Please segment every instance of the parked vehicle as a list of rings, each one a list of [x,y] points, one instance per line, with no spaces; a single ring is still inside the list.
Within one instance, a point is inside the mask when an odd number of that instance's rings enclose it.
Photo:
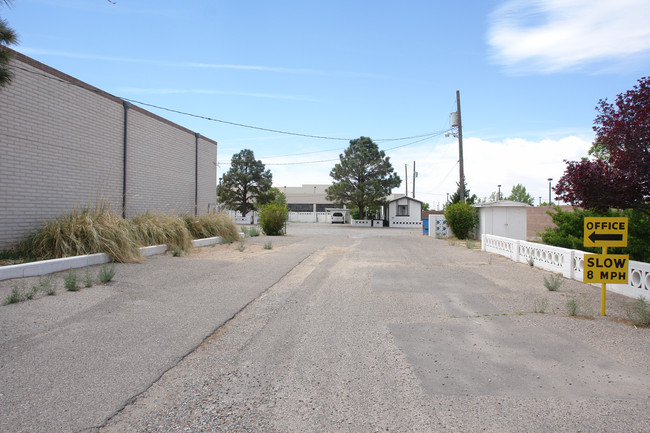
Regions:
[[[345,218],[343,213],[341,212],[333,212],[332,215],[332,223],[339,223],[344,224],[345,222]]]

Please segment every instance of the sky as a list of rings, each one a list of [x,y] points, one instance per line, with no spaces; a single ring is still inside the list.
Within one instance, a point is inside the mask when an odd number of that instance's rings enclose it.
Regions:
[[[415,183],[415,197],[437,210],[458,187],[459,140],[450,132],[450,113],[457,110],[456,91],[460,93],[465,178],[470,192],[482,199],[499,190],[507,196],[515,184],[523,184],[537,202],[549,200],[548,177],[553,185],[563,174],[566,161],[586,157],[594,138],[592,128],[599,99],[612,99],[631,88],[650,71],[650,5],[647,0],[599,0],[351,1],[336,0],[322,1],[118,0],[14,0],[9,8],[0,3],[0,14],[18,34],[20,43],[12,48],[43,63],[148,110],[218,142],[218,177],[228,170],[231,155],[248,148],[272,171],[275,187],[333,183],[329,173],[352,138],[369,137],[389,156],[394,169],[404,179],[408,172],[408,192],[411,196],[414,160],[418,176]],[[394,193],[406,191],[404,182]]]

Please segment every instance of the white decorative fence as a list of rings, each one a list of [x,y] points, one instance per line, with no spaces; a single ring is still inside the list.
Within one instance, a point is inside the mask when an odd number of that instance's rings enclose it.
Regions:
[[[351,221],[351,225],[354,226],[370,227],[373,225],[372,224],[371,220],[358,220],[352,219]]]
[[[528,263],[532,260],[533,266],[561,274],[565,277],[579,281],[583,281],[584,259],[585,251],[567,249],[491,235],[483,234],[482,239],[482,250],[502,255],[518,262]],[[635,298],[641,296],[650,299],[650,263],[629,261],[629,267],[628,284],[608,284],[607,288],[611,291]]]

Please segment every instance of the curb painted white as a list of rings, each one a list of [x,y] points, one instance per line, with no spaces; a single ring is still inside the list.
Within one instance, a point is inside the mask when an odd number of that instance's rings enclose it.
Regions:
[[[110,258],[107,254],[102,253],[94,254],[41,261],[0,267],[0,280],[38,276],[78,268],[112,262]],[[139,248],[144,257],[163,254],[168,250],[167,245],[159,245]],[[201,239],[193,240],[193,246],[197,248],[222,243],[222,237],[212,237]]]

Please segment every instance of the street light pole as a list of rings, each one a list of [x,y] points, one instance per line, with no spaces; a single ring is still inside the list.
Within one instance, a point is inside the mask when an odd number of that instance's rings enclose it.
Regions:
[[[500,201],[501,200],[501,196],[500,191],[501,186],[499,183],[498,188],[498,192],[497,201]]]
[[[549,178],[547,179],[549,183],[549,206],[553,205],[552,204],[551,197],[551,184],[552,178]]]

